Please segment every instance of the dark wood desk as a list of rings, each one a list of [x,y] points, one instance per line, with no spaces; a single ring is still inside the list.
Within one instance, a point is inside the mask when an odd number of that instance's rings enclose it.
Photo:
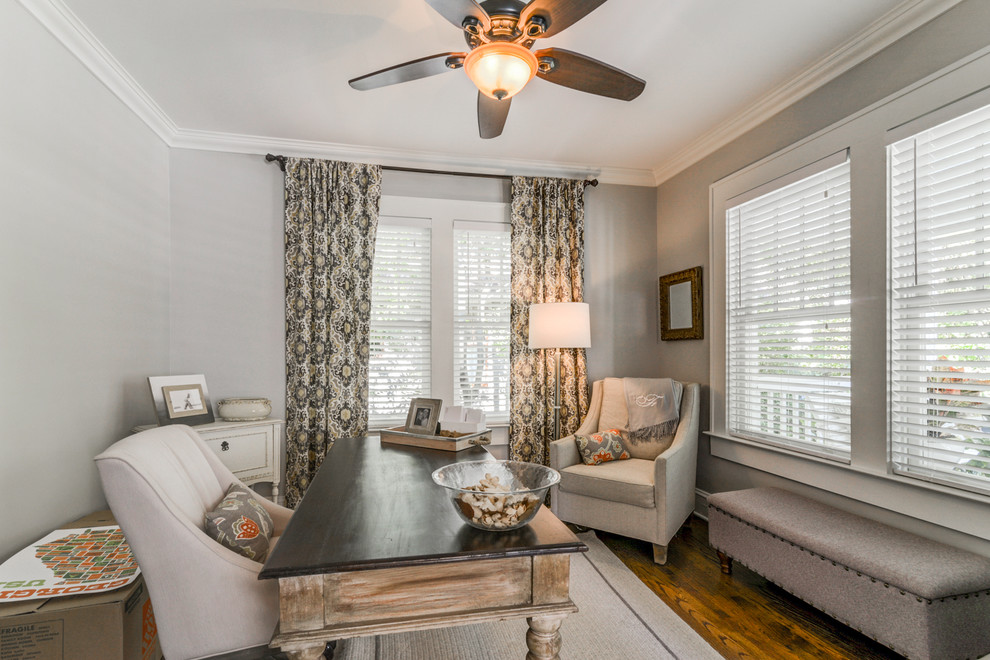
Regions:
[[[482,447],[452,452],[380,444],[378,437],[339,439],[333,446],[259,576],[279,580],[280,622],[271,641],[295,660],[318,658],[328,640],[526,617],[529,623],[527,659],[544,660],[556,659],[562,642],[558,630],[563,617],[577,609],[569,597],[569,554],[588,550],[545,506],[527,526],[511,532],[484,532],[464,524],[455,512],[444,489],[434,484],[429,474],[438,467],[454,462],[492,459]]]

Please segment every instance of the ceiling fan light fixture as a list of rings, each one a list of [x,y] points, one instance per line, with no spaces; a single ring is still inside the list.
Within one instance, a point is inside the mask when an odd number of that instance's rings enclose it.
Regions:
[[[469,52],[464,62],[464,67],[468,76],[483,94],[497,100],[510,98],[520,91],[534,76],[538,68],[538,61],[534,53],[522,46],[508,42],[492,42],[478,47]]]

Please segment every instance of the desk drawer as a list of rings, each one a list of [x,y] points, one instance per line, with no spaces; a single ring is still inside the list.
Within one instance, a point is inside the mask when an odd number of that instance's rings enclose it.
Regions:
[[[273,440],[270,433],[263,430],[254,430],[247,433],[243,431],[231,433],[218,432],[203,435],[203,439],[229,469],[239,478],[268,475],[273,472]]]

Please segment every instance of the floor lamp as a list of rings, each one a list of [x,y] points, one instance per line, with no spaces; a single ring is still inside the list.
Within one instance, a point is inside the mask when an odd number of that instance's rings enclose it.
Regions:
[[[560,383],[560,348],[590,348],[590,317],[588,304],[579,302],[535,303],[529,307],[529,349],[555,349],[554,439],[560,439],[560,410],[561,406]]]

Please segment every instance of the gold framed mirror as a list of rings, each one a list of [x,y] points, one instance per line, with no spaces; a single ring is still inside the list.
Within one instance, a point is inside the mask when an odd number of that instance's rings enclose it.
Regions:
[[[702,299],[702,267],[699,266],[659,277],[658,292],[659,332],[661,341],[689,339],[703,339],[704,335]]]

